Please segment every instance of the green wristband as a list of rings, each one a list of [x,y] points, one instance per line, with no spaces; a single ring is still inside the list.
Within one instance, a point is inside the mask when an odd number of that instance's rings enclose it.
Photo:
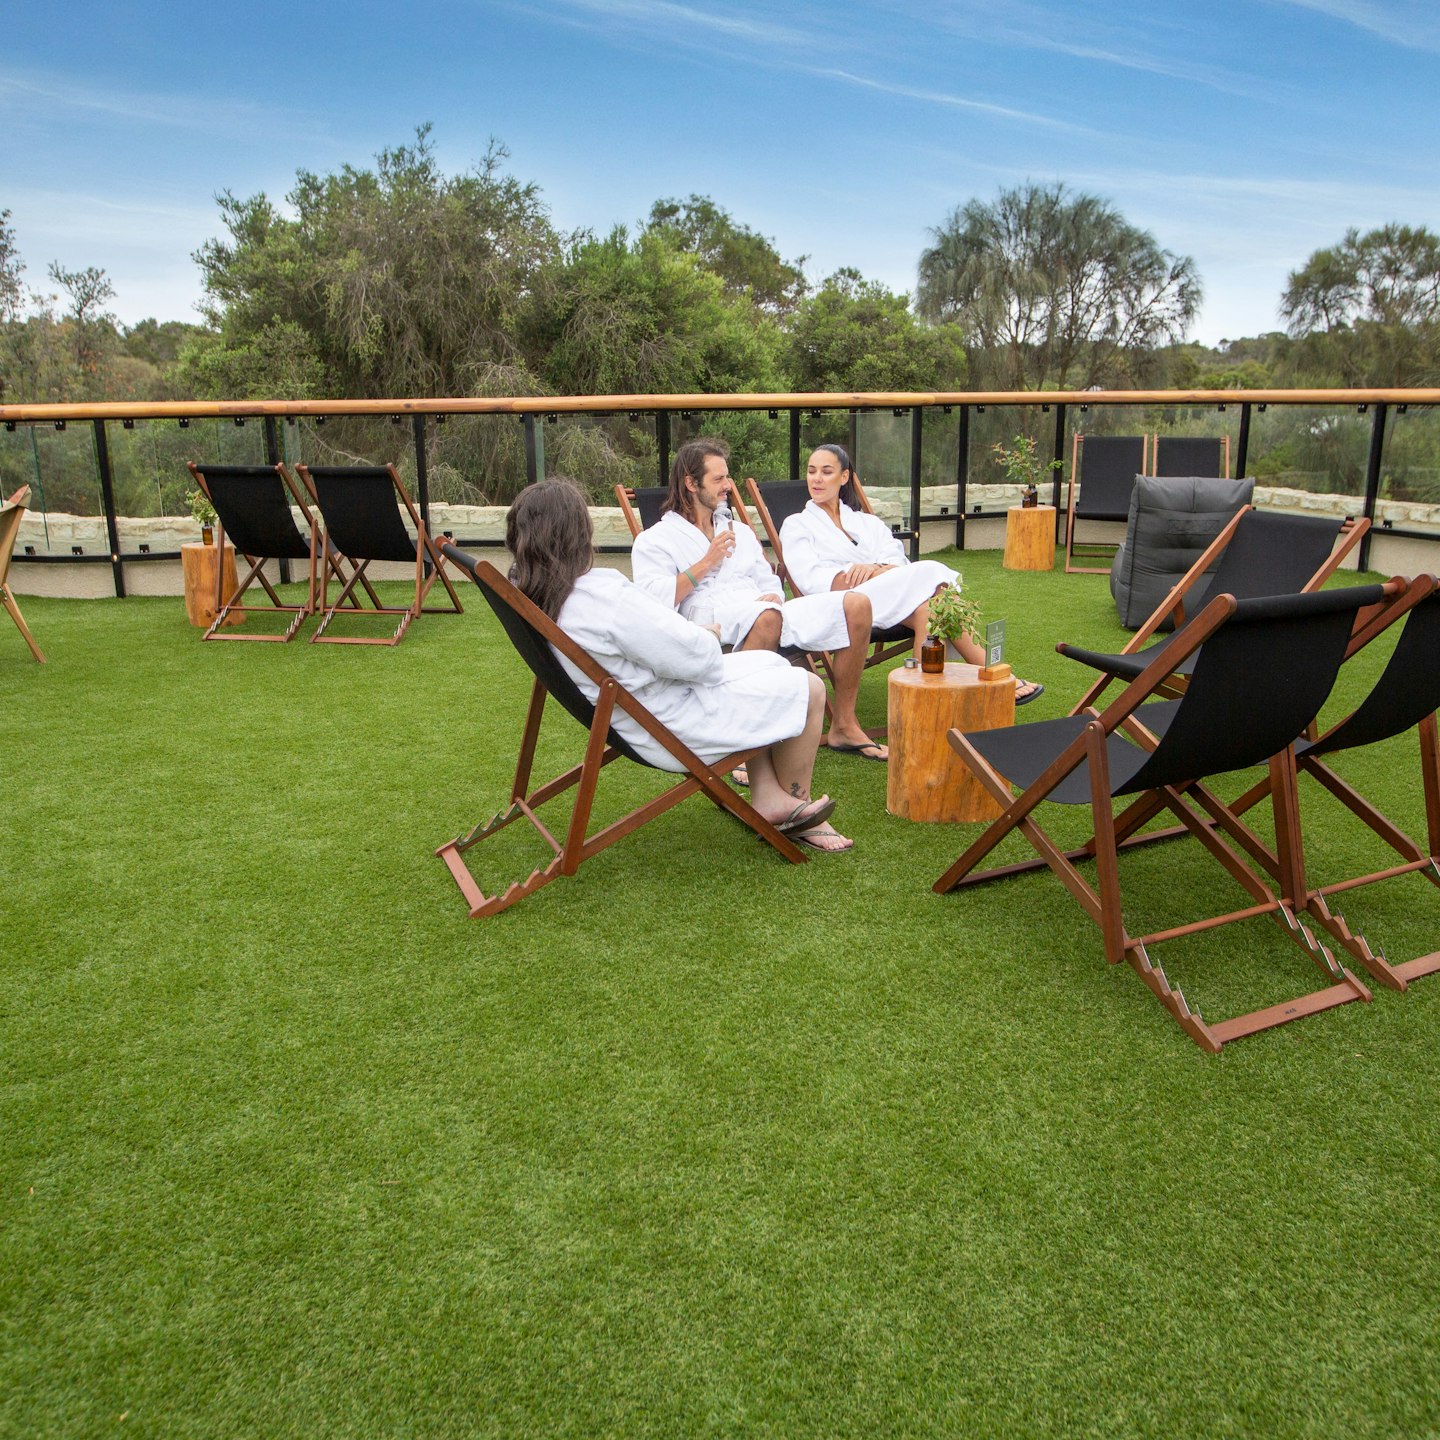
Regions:
[[[693,588],[698,590],[699,582],[688,567],[682,572],[690,582]]]

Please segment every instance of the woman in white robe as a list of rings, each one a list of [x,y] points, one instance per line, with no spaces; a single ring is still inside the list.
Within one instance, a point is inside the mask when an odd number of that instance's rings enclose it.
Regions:
[[[714,627],[693,625],[616,571],[593,568],[593,531],[583,495],[572,482],[556,478],[525,488],[506,516],[507,545],[514,559],[511,579],[573,639],[707,764],[743,748],[763,747],[749,763],[750,800],[757,810],[796,840],[824,853],[849,849],[853,843],[826,823],[835,806],[828,796],[811,799],[812,774],[824,716],[824,688],[819,679],[766,650],[723,654]],[[629,716],[617,709],[611,721],[616,731],[647,761],[672,772],[682,767]],[[598,700],[598,687],[560,655],[556,657],[590,702]]]
[[[780,532],[786,567],[796,586],[807,594],[855,589],[869,597],[876,627],[906,626],[914,632],[916,657],[927,633],[929,600],[939,589],[957,581],[957,572],[934,560],[909,561],[902,544],[883,521],[844,502],[854,497],[850,459],[841,446],[826,444],[813,451],[807,464],[806,481],[810,499],[802,511],[785,519]],[[956,643],[964,659],[970,664],[984,664],[984,650],[966,635]],[[1016,705],[1027,703],[1043,692],[1043,685],[1017,679]]]

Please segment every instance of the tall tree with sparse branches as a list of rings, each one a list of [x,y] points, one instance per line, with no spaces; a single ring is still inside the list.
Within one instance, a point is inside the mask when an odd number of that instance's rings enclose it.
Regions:
[[[1157,348],[1183,339],[1199,308],[1203,291],[1193,260],[1166,251],[1101,198],[1068,190],[1067,186],[1030,184],[1001,192],[994,202],[969,201],[933,232],[934,242],[920,257],[916,307],[926,318],[958,326],[969,349],[975,380],[1007,389],[1071,388],[1138,383],[1150,372]]]

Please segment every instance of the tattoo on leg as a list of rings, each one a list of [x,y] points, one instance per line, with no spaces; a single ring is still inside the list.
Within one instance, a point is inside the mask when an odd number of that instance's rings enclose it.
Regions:
[[[797,782],[792,782],[790,789],[791,795],[796,798],[803,798],[803,787]]]

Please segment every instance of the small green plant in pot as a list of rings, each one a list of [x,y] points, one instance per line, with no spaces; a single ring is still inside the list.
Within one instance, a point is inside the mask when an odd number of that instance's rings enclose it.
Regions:
[[[933,596],[929,602],[928,635],[938,650],[939,654],[927,657],[925,651],[929,646],[922,648],[922,667],[927,659],[934,668],[942,668],[947,652],[956,660],[964,659],[959,650],[959,642],[964,636],[979,644],[982,613],[978,602],[962,593],[963,577],[957,577],[956,581]]]
[[[1036,440],[1031,436],[1016,434],[1009,445],[997,441],[991,448],[1009,483],[1021,487],[1023,505],[1030,508],[1038,502],[1038,486],[1049,472],[1062,469],[1062,461],[1041,462],[1036,455]]]
[[[218,517],[213,505],[204,491],[198,488],[188,492],[186,497],[190,505],[192,517],[201,528],[202,542],[207,545],[213,544],[213,528]]]

